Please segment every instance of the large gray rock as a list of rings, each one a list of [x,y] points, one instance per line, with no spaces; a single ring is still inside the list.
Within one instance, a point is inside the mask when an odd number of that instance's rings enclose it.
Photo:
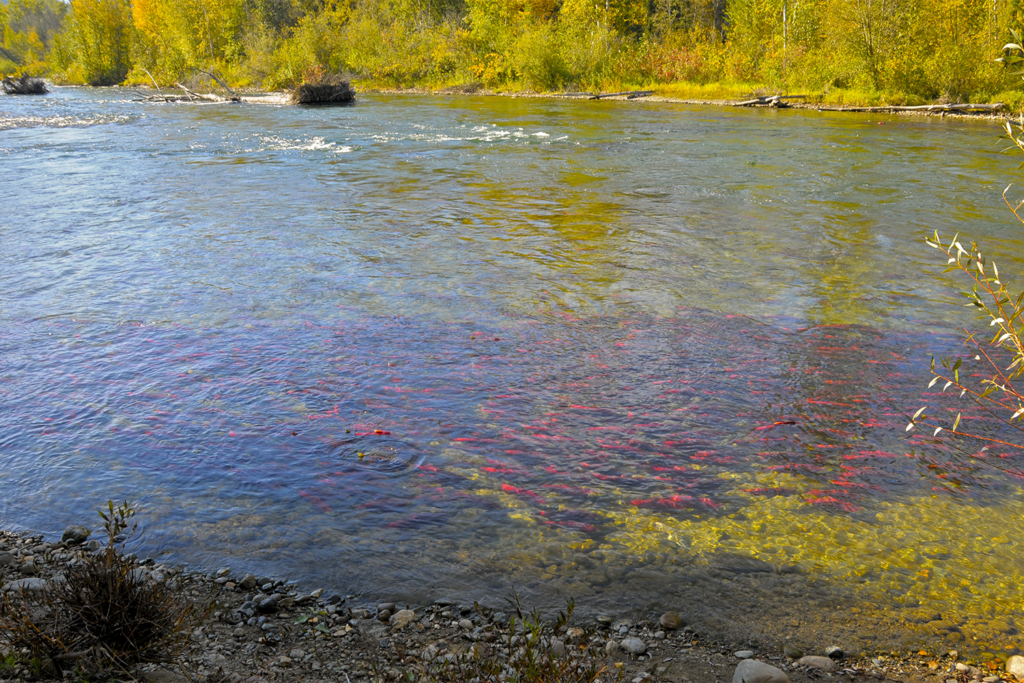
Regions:
[[[798,665],[818,669],[827,672],[834,671],[839,668],[837,663],[829,657],[819,656],[805,656],[795,662]]]
[[[415,612],[411,610],[400,610],[394,614],[389,618],[389,622],[392,627],[399,629],[406,627],[415,620]]]
[[[31,592],[43,590],[47,584],[46,580],[39,578],[22,578],[8,583],[3,586],[3,592],[16,592],[20,591]]]
[[[741,662],[736,668],[733,679],[733,683],[788,683],[791,681],[786,674],[778,668],[756,660],[748,659]]]
[[[79,525],[74,525],[68,527],[64,532],[62,536],[62,541],[67,541],[76,544],[84,543],[88,538],[91,532],[87,527]]]
[[[1006,663],[1006,672],[1015,676],[1020,680],[1024,680],[1024,656],[1018,655],[1010,656]]]
[[[140,672],[140,677],[148,683],[190,683],[190,679],[184,675],[167,669],[160,668],[152,671]]]
[[[12,566],[18,564],[18,558],[14,554],[4,551],[0,551],[0,567]]]
[[[620,648],[633,655],[641,655],[646,652],[647,646],[642,639],[634,637],[626,637],[620,643]]]

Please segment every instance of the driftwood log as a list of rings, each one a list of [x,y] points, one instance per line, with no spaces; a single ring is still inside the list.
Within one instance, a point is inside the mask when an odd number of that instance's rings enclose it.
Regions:
[[[789,106],[786,100],[793,99],[806,99],[807,95],[774,95],[772,96],[758,96],[754,99],[733,104],[732,106],[767,106],[773,108],[784,108]]]
[[[648,96],[654,94],[654,90],[647,90],[645,91],[627,91],[592,95],[588,98],[591,100],[597,100],[614,97],[626,97],[626,99],[634,99]]]
[[[345,104],[352,103],[355,99],[355,91],[347,80],[333,77],[325,77],[318,82],[302,84],[293,91],[291,99],[293,104],[311,105],[318,104]]]
[[[14,79],[8,77],[0,81],[0,86],[7,95],[40,95],[49,93],[46,83],[43,79],[27,76],[21,76],[20,78]]]
[[[934,112],[995,112],[1000,110],[1004,107],[1004,103],[982,104],[966,104],[941,104],[910,106],[839,107],[836,110],[855,112],[888,112],[911,111]]]

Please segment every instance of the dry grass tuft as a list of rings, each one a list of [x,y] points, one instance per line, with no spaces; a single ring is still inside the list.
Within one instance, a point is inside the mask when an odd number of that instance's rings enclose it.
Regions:
[[[130,521],[135,512],[127,502],[117,508],[109,501],[107,513],[101,510],[109,540],[107,545],[66,570],[62,579],[54,578],[39,592],[9,593],[0,598],[0,642],[10,652],[22,654],[21,661],[45,676],[60,677],[69,671],[81,675],[106,675],[131,672],[137,665],[145,663],[171,663],[177,660],[200,617],[192,607],[163,586],[149,582],[133,557],[123,553],[124,542],[136,529]]]

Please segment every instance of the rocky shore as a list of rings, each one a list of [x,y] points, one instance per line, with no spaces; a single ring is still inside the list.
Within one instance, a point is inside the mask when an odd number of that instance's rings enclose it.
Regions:
[[[174,668],[149,667],[139,672],[139,679],[163,683],[199,681],[419,681],[431,663],[450,661],[469,653],[495,657],[500,644],[521,642],[522,632],[510,633],[511,606],[466,604],[444,596],[425,606],[385,602],[365,604],[353,596],[322,590],[299,592],[295,583],[224,568],[208,574],[140,559],[135,572],[145,580],[164,584],[205,614]],[[608,672],[601,680],[685,683],[775,683],[826,680],[941,681],[945,683],[1024,681],[1024,657],[1017,656],[982,667],[961,659],[958,652],[895,652],[850,658],[839,643],[823,652],[803,652],[790,644],[777,652],[714,639],[716,634],[699,633],[687,624],[685,604],[677,611],[630,620],[608,614],[588,623],[571,623],[562,636],[548,638],[542,645],[555,654],[587,644],[600,653]],[[48,581],[58,580],[62,570],[100,547],[84,527],[70,527],[59,541],[0,531],[0,585],[7,596],[44,589]],[[40,676],[0,651],[0,682],[38,680]],[[0,650],[5,646],[0,632]]]

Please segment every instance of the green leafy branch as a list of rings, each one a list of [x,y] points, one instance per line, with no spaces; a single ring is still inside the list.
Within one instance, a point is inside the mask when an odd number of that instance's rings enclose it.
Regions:
[[[942,392],[954,387],[960,391],[960,398],[968,397],[988,415],[1018,432],[1024,432],[1021,418],[1024,413],[1024,397],[1014,384],[1024,373],[1024,291],[1014,297],[1002,281],[996,263],[987,261],[974,241],[965,249],[957,234],[945,244],[936,231],[928,245],[945,253],[948,259],[944,273],[960,271],[974,283],[971,290],[960,292],[967,300],[966,307],[978,312],[980,318],[989,320],[989,328],[996,328],[994,335],[986,344],[979,340],[977,334],[964,330],[967,335],[965,343],[975,351],[974,360],[985,363],[991,375],[976,386],[969,384],[961,375],[962,359],[942,358],[938,370],[933,356],[930,369],[933,376],[929,388],[943,381]],[[927,414],[926,405],[915,413],[907,426],[907,432],[920,425],[933,429],[933,437],[945,430],[949,434],[1024,450],[1024,434],[1018,440],[1009,440],[983,435],[961,427],[962,410],[948,428]],[[1012,358],[1004,369],[991,351],[1008,352]],[[1010,207],[1020,221],[1020,204]],[[1016,144],[1024,149],[1022,139],[1012,136]]]

